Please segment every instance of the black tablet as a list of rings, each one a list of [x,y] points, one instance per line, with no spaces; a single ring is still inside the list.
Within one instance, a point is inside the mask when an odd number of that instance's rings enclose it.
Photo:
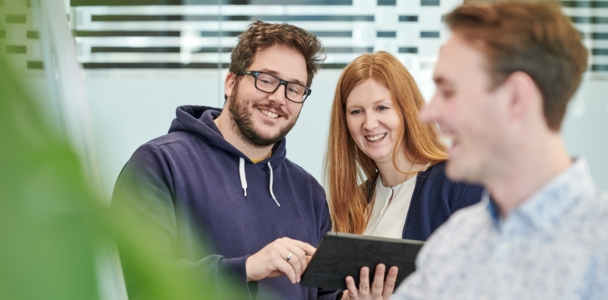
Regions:
[[[377,265],[381,262],[387,266],[386,271],[392,266],[397,266],[399,270],[396,286],[411,273],[415,271],[415,261],[417,254],[423,245],[423,241],[385,238],[334,232],[327,232],[324,236],[301,278],[301,284],[310,287],[317,287],[333,289],[346,289],[345,277],[353,276],[358,287],[360,270],[364,266],[370,267],[370,280],[372,279]]]

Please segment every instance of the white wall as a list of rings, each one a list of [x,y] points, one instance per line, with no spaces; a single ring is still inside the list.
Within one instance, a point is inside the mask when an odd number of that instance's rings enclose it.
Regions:
[[[91,110],[99,165],[102,175],[102,183],[107,196],[111,195],[112,188],[121,168],[138,146],[156,137],[166,133],[175,114],[175,108],[180,105],[189,104],[217,106],[224,104],[222,87],[224,74],[220,74],[216,71],[204,71],[144,70],[142,71],[86,71],[86,81]],[[608,142],[606,138],[608,131],[608,99],[604,96],[608,86],[608,81],[588,79],[583,84],[570,105],[563,128],[563,136],[568,148],[573,155],[586,157],[590,163],[592,172],[599,186],[608,189]],[[331,104],[340,70],[321,70],[314,80],[312,87],[313,93],[304,105],[298,122],[288,136],[287,151],[288,158],[300,165],[321,181],[323,160],[325,151]],[[417,76],[418,83],[422,86],[425,97],[431,97],[433,90],[426,73],[423,77]]]
[[[606,96],[608,91],[608,80],[600,78],[588,79],[584,81],[569,105],[562,129],[562,135],[569,151],[574,156],[581,156],[586,158],[589,162],[591,171],[597,185],[608,191],[608,97]]]
[[[220,74],[216,71],[189,71],[146,70],[142,71],[86,71],[86,82],[91,110],[96,144],[96,152],[102,177],[102,182],[106,195],[110,196],[115,181],[122,167],[138,146],[167,132],[171,122],[175,116],[175,110],[177,106],[188,104],[221,107],[224,103],[222,86],[224,73]],[[320,181],[322,169],[322,160],[324,155],[331,102],[340,70],[321,70],[312,85],[313,93],[306,101],[297,123],[288,136],[287,153],[289,158],[310,172]]]

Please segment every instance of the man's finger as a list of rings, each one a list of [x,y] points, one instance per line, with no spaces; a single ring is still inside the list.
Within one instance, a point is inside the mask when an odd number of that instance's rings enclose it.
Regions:
[[[277,267],[280,272],[285,274],[289,279],[294,285],[297,281],[297,279],[296,272],[291,264],[286,261],[282,259],[277,263]]]
[[[305,242],[300,241],[296,240],[291,240],[294,241],[297,246],[301,249],[308,255],[312,255],[315,253],[316,249],[316,248]]]
[[[285,237],[276,240],[279,241],[286,247],[290,247],[288,246],[291,245],[300,249],[305,252],[306,255],[313,255],[316,250],[316,248],[305,242]]]
[[[296,276],[296,281],[299,282],[301,281],[301,275],[304,269],[303,264],[305,265],[306,257],[303,251],[299,249],[294,249],[294,251],[289,252],[292,256],[288,255],[289,259],[289,260],[285,259],[286,262],[291,265],[293,269]]]

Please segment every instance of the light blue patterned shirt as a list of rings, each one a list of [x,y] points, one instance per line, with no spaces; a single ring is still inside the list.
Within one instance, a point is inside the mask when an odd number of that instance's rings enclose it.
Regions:
[[[406,279],[398,288],[392,299],[600,299],[608,299],[608,195],[594,185],[585,159],[577,159],[571,167],[550,181],[523,203],[509,213],[506,219],[501,219],[496,206],[486,193],[480,203],[461,210],[455,214],[430,237],[417,258],[417,271]]]

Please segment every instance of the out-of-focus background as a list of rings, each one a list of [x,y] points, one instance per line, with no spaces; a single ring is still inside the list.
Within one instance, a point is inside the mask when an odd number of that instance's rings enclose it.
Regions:
[[[61,94],[50,103],[42,103],[60,128],[66,132],[94,167],[103,192],[108,199],[120,169],[139,145],[166,132],[178,105],[189,104],[223,107],[223,83],[232,50],[236,43],[237,37],[253,19],[294,24],[313,32],[321,38],[327,50],[327,59],[312,83],[313,94],[304,105],[299,121],[288,137],[288,157],[306,169],[321,181],[330,107],[336,82],[343,67],[362,53],[384,50],[396,55],[412,73],[427,101],[435,91],[431,76],[439,49],[450,33],[442,22],[442,16],[463,0],[133,0],[0,0],[5,31],[0,32],[0,47],[11,57],[12,65],[27,76],[35,95]],[[591,54],[588,69],[581,87],[570,105],[563,132],[568,148],[573,156],[584,156],[589,160],[592,172],[601,187],[608,189],[608,142],[603,138],[608,130],[608,101],[605,95],[608,85],[608,0],[559,1],[582,34]],[[69,27],[70,34],[59,35],[51,32],[51,28],[41,28],[32,4],[38,1],[50,8],[39,15],[48,15],[49,22]],[[56,69],[64,69],[58,86],[50,87],[48,77],[57,75],[57,70],[44,69],[48,59],[57,61]],[[68,68],[61,65],[64,59],[75,59],[79,64]],[[55,53],[48,53],[50,45],[57,45]]]

